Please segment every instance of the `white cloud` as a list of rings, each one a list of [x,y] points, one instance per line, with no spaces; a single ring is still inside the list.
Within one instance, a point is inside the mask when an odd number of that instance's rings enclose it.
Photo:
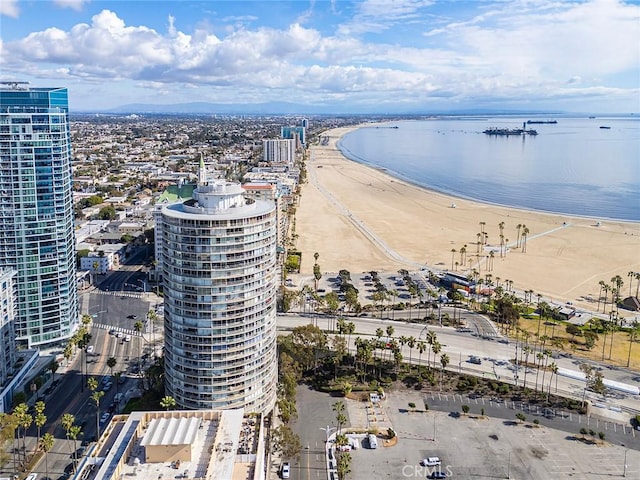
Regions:
[[[82,10],[85,4],[89,3],[89,0],[53,0],[53,3],[62,8],[67,8],[78,11]]]
[[[14,18],[19,18],[20,10],[18,6],[18,0],[2,0],[0,3],[0,17],[2,15]]]
[[[637,91],[624,89],[610,80],[616,75],[640,72],[640,7],[612,0],[573,3],[538,0],[479,4],[472,15],[452,19],[437,18],[425,24],[421,38],[397,35],[396,42],[376,43],[358,34],[368,31],[402,31],[406,23],[425,16],[431,1],[363,1],[350,22],[340,25],[332,37],[312,28],[315,5],[312,1],[304,24],[296,22],[283,29],[262,27],[251,29],[236,19],[224,36],[214,35],[206,19],[188,34],[177,29],[175,16],[168,16],[165,33],[145,26],[130,26],[114,12],[105,10],[92,17],[91,23],[80,23],[67,30],[52,28],[33,33],[15,42],[0,42],[0,62],[4,72],[41,78],[78,79],[97,85],[118,81],[144,88],[152,85],[156,92],[190,94],[192,86],[209,101],[231,101],[235,98],[255,98],[263,101],[295,98],[307,102],[341,98],[375,103],[392,99],[398,102],[422,102],[431,98],[472,99],[485,98],[540,99],[572,98],[581,94],[594,98],[609,95],[618,98],[637,95]]]

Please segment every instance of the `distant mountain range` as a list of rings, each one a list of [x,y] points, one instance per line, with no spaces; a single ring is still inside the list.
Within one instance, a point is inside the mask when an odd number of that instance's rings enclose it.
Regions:
[[[94,113],[123,114],[193,114],[246,115],[376,115],[380,116],[389,115],[483,115],[555,115],[562,114],[561,112],[482,109],[478,108],[452,111],[429,111],[417,108],[404,106],[388,107],[383,110],[378,107],[367,106],[359,107],[340,105],[308,105],[283,102],[276,102],[245,104],[227,104],[200,102],[158,105],[154,104],[128,104]]]

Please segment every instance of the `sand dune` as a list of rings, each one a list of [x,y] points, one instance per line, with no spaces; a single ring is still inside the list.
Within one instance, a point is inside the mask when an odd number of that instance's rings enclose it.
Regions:
[[[640,223],[600,220],[542,213],[474,202],[437,193],[394,178],[377,169],[371,168],[346,159],[336,147],[336,141],[352,128],[338,128],[323,133],[330,139],[325,146],[311,146],[307,164],[308,182],[302,186],[302,196],[296,214],[297,247],[303,254],[301,273],[312,275],[315,252],[319,253],[319,264],[323,272],[336,272],[342,268],[357,273],[374,269],[392,273],[403,267],[413,271],[424,265],[441,269],[455,270],[465,274],[476,268],[482,275],[491,274],[493,279],[512,280],[515,288],[534,291],[557,301],[571,301],[585,308],[595,309],[595,303],[587,302],[589,298],[597,302],[600,279],[609,282],[614,275],[620,275],[624,281],[623,294],[629,293],[628,271],[640,271]],[[525,225],[529,230],[525,252],[517,246],[518,224]],[[500,227],[502,221],[504,240],[510,247],[505,256],[500,256]],[[488,235],[488,244],[478,249],[476,242],[482,227]],[[466,258],[461,258],[460,248],[466,246]],[[488,256],[491,249],[495,251],[492,263]]]

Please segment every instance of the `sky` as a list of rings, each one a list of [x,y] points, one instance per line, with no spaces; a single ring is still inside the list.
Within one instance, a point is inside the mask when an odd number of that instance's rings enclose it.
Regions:
[[[129,104],[172,104],[194,102],[237,104],[280,102],[334,107],[341,112],[383,113],[402,110],[430,113],[473,109],[618,113],[640,113],[640,0],[390,0],[204,1],[0,0],[0,81],[25,81],[35,87],[68,87],[72,111],[99,111]]]

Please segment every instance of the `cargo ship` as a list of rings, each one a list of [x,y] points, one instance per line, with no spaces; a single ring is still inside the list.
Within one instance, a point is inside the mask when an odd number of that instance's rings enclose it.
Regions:
[[[537,131],[532,129],[522,129],[516,128],[512,129],[502,128],[490,128],[483,131],[483,133],[489,135],[504,136],[527,135],[538,135]]]
[[[556,124],[558,123],[557,120],[529,120],[528,119],[527,124]]]
[[[526,122],[523,122],[522,128],[490,128],[483,131],[483,133],[487,135],[502,136],[513,136],[532,135],[534,136],[538,134],[536,130],[526,128]]]

